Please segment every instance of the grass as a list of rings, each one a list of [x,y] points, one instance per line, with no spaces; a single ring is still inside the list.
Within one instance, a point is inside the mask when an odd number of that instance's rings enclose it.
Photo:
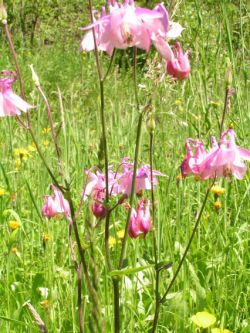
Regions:
[[[233,85],[236,90],[226,124],[233,124],[238,136],[237,141],[240,146],[249,147],[249,133],[250,117],[248,109],[247,70],[246,58],[248,40],[246,2],[242,1],[179,1],[175,19],[186,27],[181,42],[191,49],[192,74],[189,80],[175,84],[167,77],[155,88],[159,76],[153,64],[158,61],[152,53],[144,66],[145,56],[141,55],[141,67],[139,96],[142,106],[147,102],[147,96],[154,92],[153,104],[157,117],[155,136],[154,164],[156,169],[166,174],[160,181],[156,191],[157,209],[157,239],[161,261],[174,263],[172,268],[162,271],[160,290],[164,293],[189,239],[197,212],[201,206],[208,182],[195,182],[192,177],[177,183],[176,179],[183,156],[185,139],[189,137],[199,137],[207,143],[211,134],[218,135],[225,90],[225,74],[228,57],[233,65]],[[44,196],[49,190],[50,180],[36,152],[30,152],[30,156],[17,168],[19,157],[15,155],[15,149],[28,147],[32,142],[28,134],[18,126],[15,120],[5,118],[0,121],[1,164],[0,185],[7,193],[0,197],[0,248],[2,254],[0,260],[0,332],[24,333],[39,332],[24,303],[29,300],[41,315],[50,332],[78,332],[76,277],[68,245],[68,225],[64,219],[44,220],[40,212]],[[205,309],[217,317],[217,328],[221,325],[235,333],[249,333],[249,218],[250,214],[249,193],[249,170],[243,181],[218,181],[227,190],[221,199],[222,207],[218,213],[214,208],[214,197],[210,195],[201,224],[185,263],[175,285],[161,311],[158,332],[189,333],[196,331],[189,318],[197,312]],[[57,174],[57,164],[50,134],[43,131],[48,125],[44,106],[32,82],[28,65],[32,63],[50,99],[56,127],[63,121],[59,139],[63,152],[63,160],[74,191],[74,202],[79,203],[84,183],[84,170],[94,165],[103,166],[103,157],[100,151],[101,130],[99,112],[99,93],[94,54],[79,54],[79,40],[65,46],[56,43],[49,47],[38,47],[32,50],[19,48],[18,52],[29,102],[37,106],[32,112],[32,121],[37,137],[52,168]],[[110,163],[117,164],[123,156],[133,157],[136,125],[138,119],[131,82],[132,72],[132,61],[128,54],[120,68],[116,63],[105,86],[108,144]],[[121,302],[122,332],[147,332],[154,309],[153,285],[154,279],[154,269],[148,269],[142,272],[125,277]],[[112,332],[112,305],[111,280],[104,265],[104,223],[90,233],[93,241],[102,312],[106,323],[106,332]],[[149,265],[153,261],[152,232],[144,239],[129,240],[126,267]],[[120,207],[112,217],[110,232],[113,237],[125,226],[125,211]],[[140,161],[149,163],[149,137],[144,123],[142,138]],[[79,220],[79,225],[82,241],[86,242],[86,221],[93,220],[86,203]],[[6,42],[0,44],[0,68],[13,69]],[[83,282],[84,319],[89,320],[90,300]],[[20,220],[21,226],[16,233],[12,233],[7,223],[11,220]],[[113,260],[118,261],[119,243],[110,250]],[[62,93],[64,112],[60,112],[58,96],[58,87]],[[48,288],[48,295],[42,296],[38,288]],[[86,250],[92,272],[91,251]],[[51,238],[47,241],[42,241],[45,234]],[[40,303],[46,299],[50,303]],[[108,61],[104,58],[105,67]]]

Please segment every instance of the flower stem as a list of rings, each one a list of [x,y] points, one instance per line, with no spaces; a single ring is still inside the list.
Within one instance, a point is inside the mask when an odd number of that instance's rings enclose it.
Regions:
[[[230,108],[230,99],[235,93],[235,92],[234,88],[228,87],[227,86],[225,94],[224,107],[221,120],[220,127],[220,139],[222,136],[224,128],[224,124],[226,116],[227,113]]]
[[[155,213],[155,199],[154,195],[153,176],[153,158],[154,138],[154,133],[155,132],[151,131],[150,136],[150,164],[151,192],[152,212],[152,219],[153,229],[154,229],[152,233],[153,237],[154,261],[155,259],[155,273],[155,302],[156,304],[155,309],[155,316],[157,315],[158,317],[158,314],[156,314],[157,310],[159,313],[158,307],[159,309],[159,299],[160,301],[159,294],[159,284],[160,272],[158,268],[158,254],[156,238],[156,234]]]
[[[59,171],[62,177],[65,179],[65,177],[63,169],[63,164],[61,158],[61,150],[59,146],[55,130],[53,121],[51,109],[49,101],[46,96],[40,84],[36,85],[36,86],[39,92],[45,103],[47,111],[47,116],[48,114],[49,121],[52,137],[54,143],[58,161]]]
[[[137,111],[139,112],[139,118],[137,128],[136,142],[135,146],[134,161],[133,175],[131,189],[129,208],[126,222],[125,231],[124,237],[122,241],[122,246],[119,263],[119,268],[120,270],[123,266],[124,259],[126,254],[126,247],[128,236],[128,231],[131,214],[133,205],[134,197],[135,193],[136,177],[138,165],[139,153],[141,134],[142,126],[143,114],[140,110],[138,97],[137,86],[137,62],[136,58],[137,54],[137,50],[135,46],[134,48],[134,56],[133,71],[134,91]]]
[[[82,308],[82,299],[81,295],[82,281],[82,268],[81,264],[79,265],[77,261],[74,249],[74,247],[72,239],[72,223],[70,223],[69,226],[69,245],[71,252],[72,260],[74,264],[76,272],[77,272],[77,281],[78,307],[79,323],[80,333],[83,333],[84,331]]]
[[[213,185],[214,185],[215,179],[214,179],[212,183],[207,190],[205,197],[198,216],[194,227],[190,238],[186,248],[180,262],[174,275],[167,289],[164,294],[160,299],[156,307],[155,312],[152,330],[149,332],[153,333],[157,331],[156,330],[158,322],[160,310],[160,306],[164,303],[169,292],[174,284],[175,281],[181,269],[185,259],[187,255],[191,245],[196,232],[200,222],[210,191]]]

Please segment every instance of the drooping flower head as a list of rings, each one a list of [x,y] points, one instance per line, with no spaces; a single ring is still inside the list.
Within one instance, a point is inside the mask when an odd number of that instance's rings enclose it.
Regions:
[[[189,76],[191,68],[190,66],[189,55],[190,51],[188,49],[184,54],[181,45],[177,42],[175,45],[175,50],[174,54],[175,54],[174,58],[171,59],[167,61],[166,65],[167,71],[167,73],[177,79],[181,80],[186,78]]]
[[[208,152],[205,151],[203,143],[199,141],[191,139],[188,139],[186,143],[187,155],[182,164],[181,169],[184,177],[190,174],[196,175],[203,179],[207,179],[217,177],[230,177],[234,176],[238,179],[242,179],[244,177],[247,167],[244,162],[244,160],[250,161],[250,151],[244,148],[238,147],[235,142],[236,134],[231,128],[223,133],[218,144],[214,137],[211,138],[212,145]]]
[[[130,162],[126,157],[122,161],[123,173],[119,175],[120,192],[121,192],[127,196],[131,194],[132,185],[133,173],[134,164]],[[141,191],[146,190],[150,190],[151,188],[151,171],[150,166],[146,164],[137,170],[136,178],[135,193],[139,194]],[[157,177],[160,176],[166,176],[160,172],[154,169],[152,173],[153,177],[152,182],[154,187],[158,184],[158,180]]]
[[[83,29],[88,31],[85,35],[81,43],[81,49],[85,51],[95,50],[94,41],[92,28],[95,32],[96,40],[98,50],[105,51],[107,54],[112,55],[114,48],[123,49],[134,46],[145,50],[148,52],[151,46],[152,42],[163,57],[168,60],[173,58],[173,53],[167,41],[172,38],[177,38],[181,33],[183,29],[178,23],[169,22],[169,16],[167,11],[163,4],[159,4],[153,9],[144,8],[140,7],[136,7],[133,0],[124,0],[124,4],[113,1],[108,1],[108,7],[109,13],[107,13],[105,8],[103,8],[101,13],[94,20],[94,22]]]
[[[230,177],[234,176],[238,179],[243,179],[247,169],[247,167],[244,162],[244,160],[250,161],[250,151],[246,149],[237,146],[235,140],[236,134],[231,128],[223,133],[220,142],[218,146],[215,145],[207,156],[204,160],[201,165],[201,178],[205,179],[217,177]]]
[[[108,173],[109,189],[109,196],[115,197],[119,197],[119,205],[131,194],[133,175],[134,164],[130,162],[129,157],[124,157],[121,162],[117,169],[113,171],[110,165]],[[97,218],[101,218],[105,217],[106,213],[105,203],[104,203],[106,195],[106,188],[105,175],[98,170],[95,172],[88,170],[86,173],[86,182],[82,196],[82,201],[85,202],[89,197],[93,202],[91,208],[92,212]],[[151,170],[149,165],[144,165],[138,169],[136,174],[135,193],[141,195],[144,190],[151,190]],[[158,182],[157,176],[166,176],[159,171],[153,170],[152,175],[153,177],[152,182],[153,186],[157,186]]]
[[[132,208],[129,226],[128,233],[131,238],[136,238],[140,235],[144,235],[145,236],[149,231],[151,227],[150,206],[150,201],[146,199],[142,200],[139,200],[136,212],[134,208]]]
[[[51,218],[60,213],[66,215],[64,216],[69,218],[70,214],[70,208],[69,203],[64,197],[62,193],[56,186],[52,185],[51,184],[51,188],[54,192],[52,196],[48,195],[45,195],[44,199],[45,201],[44,205],[42,209],[42,215],[50,219]]]
[[[8,70],[2,70],[0,73],[0,117],[9,116],[19,116],[21,113],[21,111],[26,112],[29,109],[33,107],[30,105],[21,98],[14,93],[12,89],[12,85],[16,80],[16,73],[7,71]]]

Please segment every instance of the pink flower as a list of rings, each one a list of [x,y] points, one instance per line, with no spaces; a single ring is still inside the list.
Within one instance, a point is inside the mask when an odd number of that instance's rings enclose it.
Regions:
[[[30,105],[14,93],[11,86],[16,80],[16,73],[7,71],[3,69],[0,73],[0,117],[9,116],[17,116],[21,114],[21,111],[25,112],[29,109],[33,107]]]
[[[128,231],[128,235],[132,238],[137,238],[141,233],[138,223],[137,218],[136,220],[137,214],[136,209],[132,208],[130,219],[130,221]]]
[[[92,207],[92,211],[95,217],[99,219],[101,219],[105,217],[106,215],[106,209],[104,205],[104,204],[100,203],[105,199],[105,194],[104,190],[97,190],[93,196],[94,203],[93,203]]]
[[[84,28],[84,30],[89,30],[85,35],[81,44],[82,50],[89,51],[94,50],[94,41],[92,29],[94,28],[95,32],[97,45],[98,49],[107,52],[109,55],[113,53],[114,48],[123,49],[133,46],[149,51],[151,45],[151,41],[156,33],[166,37],[168,30],[168,14],[163,4],[159,4],[152,10],[140,7],[136,8],[133,0],[125,0],[123,4],[113,1],[109,1],[109,14],[107,14],[104,7],[98,19],[93,23]]]
[[[176,43],[175,46],[175,57],[172,59],[167,61],[167,66],[166,66],[168,74],[174,77],[174,78],[182,80],[188,77],[191,69],[189,59],[189,50],[184,53],[181,47],[180,43]]]
[[[83,201],[86,201],[87,198],[91,196],[95,196],[95,193],[99,193],[103,192],[104,193],[106,188],[105,179],[105,175],[99,171],[95,173],[87,169],[86,174],[87,175],[86,180],[87,184],[85,186],[84,191],[82,195],[83,197]],[[109,180],[109,192],[110,194],[112,190],[112,195],[116,196],[117,194],[118,196],[119,191],[118,186],[119,188],[117,176],[110,168],[109,170],[108,178]]]
[[[190,174],[196,175],[203,179],[207,179],[217,177],[230,177],[234,176],[238,179],[242,179],[244,176],[247,169],[246,165],[244,164],[244,160],[250,161],[250,151],[244,148],[238,147],[235,142],[235,132],[231,129],[230,129],[223,133],[219,145],[214,137],[211,138],[212,146],[210,150],[206,153],[203,143],[199,141],[191,139],[188,139],[186,143],[187,155],[181,166],[182,174],[184,177]]]
[[[60,213],[64,214],[67,217],[71,216],[70,215],[70,207],[68,201],[64,198],[62,193],[56,186],[52,185],[51,184],[51,188],[54,192],[55,193],[51,196],[49,195],[45,195],[44,199],[46,200],[42,209],[42,215],[50,219],[51,218]]]
[[[150,206],[150,201],[145,199],[146,200],[141,200],[138,202],[137,211],[133,208],[131,212],[130,222],[129,226],[128,233],[131,238],[135,238],[142,234],[145,236],[149,231],[151,227]]]
[[[199,175],[200,173],[200,165],[203,161],[207,155],[205,150],[204,147],[203,143],[197,140],[189,139],[186,140],[186,144],[185,146],[187,150],[187,155],[184,160],[181,166],[181,168],[182,176],[185,177],[189,175],[190,174]]]
[[[234,176],[238,179],[243,179],[247,168],[243,161],[245,160],[250,161],[250,151],[244,148],[238,147],[235,142],[235,138],[236,134],[231,128],[222,134],[222,136],[218,146],[215,141],[214,146],[207,155],[201,164],[200,169],[201,167],[201,178],[205,179],[217,177],[230,177]]]
[[[120,192],[126,195],[130,195],[131,193],[132,186],[133,172],[133,163],[128,163],[126,159],[123,159],[122,165],[123,167],[123,173],[119,176]],[[143,166],[137,170],[136,183],[135,191],[138,195],[141,191],[146,190],[150,190],[151,188],[151,170],[149,165],[145,165]],[[159,171],[153,170],[153,184],[155,187],[158,183],[157,175],[158,176],[166,176]]]

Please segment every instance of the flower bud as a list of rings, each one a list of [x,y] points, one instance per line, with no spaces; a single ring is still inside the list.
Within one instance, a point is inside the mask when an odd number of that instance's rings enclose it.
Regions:
[[[39,78],[35,71],[34,72],[33,64],[31,64],[30,67],[32,74],[32,79],[36,86],[40,86]]]
[[[154,133],[155,127],[156,129],[156,125],[155,120],[153,115],[150,115],[148,119],[147,120],[147,124],[146,122],[147,129],[149,133]]]
[[[3,4],[4,3],[0,3],[0,22],[3,24],[7,24],[7,13],[6,9]]]
[[[95,217],[99,219],[103,219],[106,215],[106,209],[104,205],[97,202],[94,202],[92,206],[92,211]]]

